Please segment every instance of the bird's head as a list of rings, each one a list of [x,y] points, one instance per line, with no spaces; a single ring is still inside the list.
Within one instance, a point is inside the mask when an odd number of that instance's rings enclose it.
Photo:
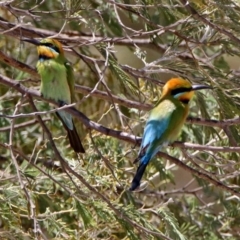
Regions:
[[[193,85],[187,80],[180,78],[172,78],[164,85],[161,98],[168,97],[166,96],[171,96],[180,101],[187,104],[192,98],[194,94],[194,91],[204,89],[209,89],[213,88],[211,86],[203,85]]]
[[[47,60],[48,59],[55,59],[59,57],[64,56],[64,53],[62,45],[58,40],[53,39],[49,38],[46,38],[39,41],[35,39],[25,39],[23,40],[31,43],[37,46],[37,48],[39,59]]]

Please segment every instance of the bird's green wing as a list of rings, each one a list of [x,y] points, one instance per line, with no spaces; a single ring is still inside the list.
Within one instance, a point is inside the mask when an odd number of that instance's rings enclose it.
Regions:
[[[67,81],[69,86],[71,97],[71,103],[75,102],[75,96],[74,85],[75,81],[74,80],[74,74],[72,66],[70,62],[67,61],[63,64],[65,64],[67,72]]]
[[[171,142],[177,138],[180,131],[185,121],[186,116],[188,112],[188,107],[183,105],[178,101],[174,99],[165,99],[157,106],[152,110],[148,121],[153,120],[155,120],[160,125],[157,127],[161,128],[158,131],[159,133],[157,137],[158,141],[157,141],[159,145],[163,139],[168,141],[166,142]]]

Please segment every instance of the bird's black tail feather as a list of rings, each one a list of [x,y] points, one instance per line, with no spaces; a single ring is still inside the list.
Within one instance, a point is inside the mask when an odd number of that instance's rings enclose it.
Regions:
[[[68,133],[68,136],[70,144],[74,151],[78,153],[85,153],[85,151],[82,144],[76,129],[74,123],[73,126],[73,130],[71,130],[67,128],[66,129]]]
[[[61,121],[68,134],[69,141],[71,146],[76,153],[85,153],[85,151],[82,144],[76,129],[74,123],[73,124],[73,130],[70,130],[64,122],[58,113],[56,113],[58,117]]]
[[[135,175],[131,184],[131,187],[129,189],[130,191],[134,191],[135,189],[139,187],[141,179],[144,173],[147,166],[147,164],[141,163],[140,164]]]

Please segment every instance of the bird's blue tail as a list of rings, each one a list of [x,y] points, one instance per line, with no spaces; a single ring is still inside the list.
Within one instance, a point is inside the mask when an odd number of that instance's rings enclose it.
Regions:
[[[133,191],[140,186],[140,182],[147,166],[151,157],[147,155],[145,155],[140,159],[140,163],[136,173],[132,181],[131,186],[129,189],[131,191]]]
[[[145,171],[147,164],[141,163],[138,168],[136,173],[131,184],[131,187],[129,189],[130,191],[134,191],[135,189],[139,187],[141,179]]]

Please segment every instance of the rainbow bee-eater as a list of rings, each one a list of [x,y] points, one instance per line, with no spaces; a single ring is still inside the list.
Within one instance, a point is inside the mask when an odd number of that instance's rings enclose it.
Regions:
[[[60,107],[66,104],[70,104],[74,102],[74,77],[73,70],[70,63],[65,59],[63,48],[60,42],[54,39],[47,38],[40,41],[33,39],[23,39],[37,46],[37,50],[39,59],[36,66],[41,78],[41,82],[40,91],[45,98],[54,100],[59,103]],[[85,151],[83,147],[75,127],[71,114],[63,110],[59,110],[61,111],[57,111],[57,116],[61,121],[68,134],[69,141],[71,146],[75,152],[80,153],[84,153]]]
[[[202,89],[208,89],[212,87],[204,85],[193,85],[188,81],[181,78],[172,78],[164,85],[161,97],[155,107],[151,111],[148,119],[145,126],[142,140],[138,156],[134,162],[135,163],[141,161],[131,184],[130,190],[132,191],[139,187],[141,179],[149,162],[161,149],[163,147],[173,142],[178,136],[188,115],[189,109],[189,103],[192,98],[194,94],[194,91]]]

